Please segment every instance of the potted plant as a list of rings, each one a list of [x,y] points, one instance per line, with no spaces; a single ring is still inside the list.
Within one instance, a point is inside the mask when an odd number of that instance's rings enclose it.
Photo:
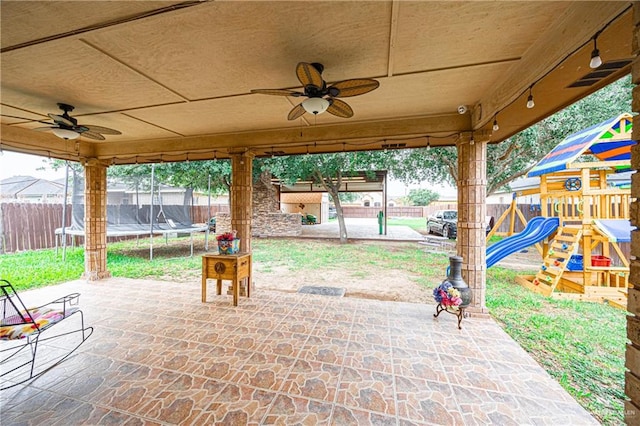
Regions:
[[[232,230],[234,231],[224,233],[217,236],[219,254],[223,254],[227,255],[230,254],[235,254],[239,252],[239,246],[240,240],[237,236],[237,230]]]

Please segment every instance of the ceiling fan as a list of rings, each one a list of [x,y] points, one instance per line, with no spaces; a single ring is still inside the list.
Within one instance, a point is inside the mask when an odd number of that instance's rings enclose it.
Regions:
[[[75,139],[81,136],[97,140],[105,140],[104,135],[121,135],[120,131],[96,125],[79,125],[77,119],[69,115],[69,112],[73,111],[74,106],[62,103],[57,103],[58,107],[63,111],[62,115],[50,113],[46,114],[54,121],[51,123],[40,120],[34,120],[49,125],[45,127],[39,127],[32,130],[39,131],[50,131],[62,139]],[[30,119],[3,114],[4,116],[19,119],[30,120]]]
[[[345,102],[336,98],[350,97],[365,94],[379,87],[379,81],[371,79],[353,79],[337,82],[329,86],[322,78],[324,67],[321,63],[309,63],[299,62],[296,68],[296,74],[298,79],[303,86],[303,92],[286,89],[252,89],[252,93],[283,96],[301,97],[303,96],[308,98],[293,108],[288,115],[288,120],[294,120],[300,117],[306,112],[316,115],[325,112],[344,118],[351,118],[354,113],[350,106]]]

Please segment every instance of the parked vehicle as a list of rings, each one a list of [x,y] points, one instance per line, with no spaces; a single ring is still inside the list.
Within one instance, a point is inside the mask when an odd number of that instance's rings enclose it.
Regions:
[[[427,218],[426,226],[429,234],[433,234],[434,233],[439,234],[446,238],[455,239],[457,235],[457,210],[439,210]]]
[[[428,217],[426,225],[428,233],[431,234],[435,233],[441,235],[446,238],[453,239],[457,238],[457,222],[458,216],[456,210],[440,210]],[[487,216],[486,221],[487,225],[486,232],[488,234],[494,225],[494,218],[491,216]]]

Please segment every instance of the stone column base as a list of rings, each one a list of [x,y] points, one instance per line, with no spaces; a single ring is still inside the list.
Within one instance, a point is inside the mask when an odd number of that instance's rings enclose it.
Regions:
[[[98,271],[94,271],[90,272],[85,272],[83,273],[81,278],[86,280],[87,281],[97,281],[102,279],[111,278],[112,276],[110,272],[108,271],[96,272]]]
[[[465,309],[465,312],[469,314],[470,317],[475,318],[480,318],[487,319],[491,318],[489,311],[486,307],[481,308],[479,307],[474,306],[470,306]]]

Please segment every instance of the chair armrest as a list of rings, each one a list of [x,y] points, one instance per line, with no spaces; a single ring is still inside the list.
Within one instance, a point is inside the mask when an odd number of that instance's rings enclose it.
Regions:
[[[49,307],[50,305],[57,304],[62,304],[61,312],[63,313],[63,317],[67,315],[67,310],[73,307],[77,307],[71,313],[76,312],[78,309],[80,293],[71,293],[46,304],[36,308],[39,309],[45,307]]]

